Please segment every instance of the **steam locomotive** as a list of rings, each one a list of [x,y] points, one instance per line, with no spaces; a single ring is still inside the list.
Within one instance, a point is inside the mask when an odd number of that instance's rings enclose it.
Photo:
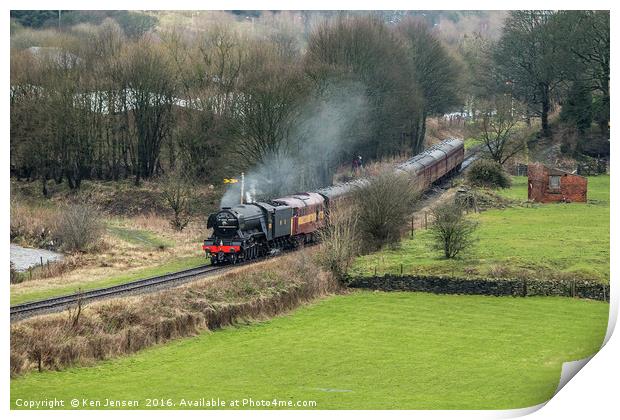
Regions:
[[[264,256],[275,250],[294,248],[302,244],[313,242],[319,229],[324,226],[331,206],[350,195],[357,188],[362,187],[369,180],[360,179],[353,181],[308,192],[299,193],[262,202],[240,204],[233,207],[223,207],[220,211],[209,216],[207,226],[213,229],[212,236],[205,240],[202,247],[212,264],[236,263]],[[424,191],[434,183],[458,171],[464,159],[464,146],[462,141],[457,139],[448,139],[430,148],[397,166],[396,170],[408,173],[418,189]]]

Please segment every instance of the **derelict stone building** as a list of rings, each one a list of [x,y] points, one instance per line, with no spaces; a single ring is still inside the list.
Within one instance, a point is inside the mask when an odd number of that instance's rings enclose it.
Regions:
[[[587,178],[581,176],[557,169],[550,168],[540,163],[528,164],[528,199],[534,201],[543,203],[556,202],[587,202]]]

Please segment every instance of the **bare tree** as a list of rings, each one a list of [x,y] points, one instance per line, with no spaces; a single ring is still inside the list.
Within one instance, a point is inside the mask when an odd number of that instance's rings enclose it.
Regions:
[[[170,223],[173,228],[178,231],[182,231],[190,222],[192,215],[191,205],[195,194],[194,193],[195,188],[187,177],[177,172],[174,172],[167,175],[164,179],[162,186],[162,197],[165,204],[172,212]]]
[[[176,88],[176,81],[168,58],[161,47],[143,39],[127,47],[123,53],[123,60],[124,82],[127,89],[127,96],[128,106],[126,110],[129,119],[133,122],[131,131],[135,141],[132,145],[131,150],[137,184],[141,178],[147,178],[155,174],[160,167],[160,153],[165,139],[169,136],[172,125],[172,110]]]
[[[510,12],[505,22],[502,35],[495,50],[495,57],[496,67],[499,73],[499,77],[510,84],[514,95],[528,105],[533,112],[541,117],[541,135],[548,138],[551,134],[551,129],[549,123],[549,114],[552,110],[553,100],[557,90],[566,79],[567,70],[565,53],[559,48],[558,39],[567,35],[557,31],[557,25],[552,24],[555,12],[540,10],[519,10]]]
[[[434,248],[443,251],[445,258],[450,259],[455,257],[474,242],[472,236],[478,226],[475,222],[467,219],[462,208],[457,204],[452,202],[435,207],[432,212],[433,221],[430,227],[431,234],[435,241],[433,245]]]
[[[357,189],[354,194],[354,201],[358,218],[360,233],[365,243],[371,248],[379,248],[384,245],[394,245],[400,243],[401,229],[408,215],[412,213],[414,204],[419,196],[419,192],[406,174],[390,172],[386,172],[372,179],[364,186]]]
[[[433,33],[425,22],[411,19],[407,19],[399,25],[399,33],[405,41],[405,46],[410,63],[408,69],[412,79],[417,82],[421,96],[420,107],[422,111],[417,117],[413,116],[410,127],[411,150],[416,153],[423,150],[426,130],[426,117],[434,115],[442,114],[463,103],[459,97],[459,82],[460,64],[453,59],[437,36]]]
[[[330,210],[328,222],[326,226],[320,231],[319,236],[321,242],[317,256],[318,263],[324,268],[331,272],[338,281],[342,283],[346,282],[348,272],[354,258],[358,255],[360,248],[360,240],[358,232],[358,219],[352,206],[341,205]]]
[[[301,99],[305,96],[307,89],[300,66],[293,63],[288,63],[278,60],[277,50],[271,44],[253,44],[242,67],[243,81],[239,87],[241,92],[235,103],[236,113],[229,123],[235,141],[235,152],[250,163],[261,163],[268,159],[286,154],[291,146],[290,131],[299,112]]]
[[[508,160],[526,148],[526,144],[525,139],[519,135],[518,126],[522,119],[523,109],[518,102],[513,101],[512,97],[502,96],[490,101],[485,102],[483,106],[482,117],[479,123],[482,139],[485,147],[492,159],[502,165]]]
[[[215,24],[199,35],[190,37],[179,28],[171,32],[163,34],[164,44],[171,58],[172,66],[179,80],[179,96],[186,105],[179,108],[173,137],[178,150],[178,156],[183,166],[197,178],[202,179],[213,177],[221,161],[220,156],[230,152],[232,142],[218,141],[228,139],[227,125],[234,117],[235,105],[241,95],[238,88],[241,64],[244,56],[244,51],[241,45],[242,40],[236,32],[222,24]]]
[[[421,99],[417,83],[407,72],[411,67],[407,57],[407,51],[401,39],[379,18],[366,16],[342,17],[318,25],[309,37],[305,61],[305,71],[314,84],[316,89],[320,91],[336,83],[355,82],[365,87],[364,93],[370,111],[365,119],[351,129],[347,134],[353,138],[354,149],[349,153],[360,153],[370,158],[378,158],[392,153],[402,145],[400,140],[411,119],[418,119]]]

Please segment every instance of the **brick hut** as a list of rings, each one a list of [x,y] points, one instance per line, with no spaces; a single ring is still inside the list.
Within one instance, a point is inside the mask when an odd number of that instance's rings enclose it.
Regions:
[[[528,199],[534,201],[543,203],[556,202],[587,202],[587,178],[561,170],[547,167],[540,163],[528,164]]]

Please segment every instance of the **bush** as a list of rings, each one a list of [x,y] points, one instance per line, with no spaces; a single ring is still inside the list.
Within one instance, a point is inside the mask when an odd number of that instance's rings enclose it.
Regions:
[[[357,230],[357,219],[351,207],[341,207],[330,211],[329,218],[329,223],[319,232],[320,244],[317,254],[317,261],[318,265],[329,271],[341,283],[345,283],[347,278],[348,271],[353,260],[358,255],[360,243]]]
[[[401,229],[405,224],[405,219],[413,212],[413,205],[420,195],[407,175],[393,172],[387,172],[369,180],[366,185],[357,189],[354,194],[353,201],[358,220],[359,232],[364,243],[368,250],[378,249],[385,244],[394,245],[400,243],[401,235]]]
[[[464,214],[462,207],[454,203],[447,203],[434,208],[432,212],[433,221],[430,227],[431,234],[435,241],[433,245],[434,248],[443,251],[445,258],[449,259],[455,257],[474,242],[472,236],[477,226],[476,222],[467,219]]]
[[[467,179],[470,184],[478,186],[493,188],[508,188],[511,184],[511,180],[507,173],[505,172],[500,164],[494,161],[486,159],[479,159],[474,161],[467,173]]]
[[[10,284],[15,284],[20,283],[24,280],[23,279],[19,272],[15,269],[15,265],[11,260],[10,265]]]
[[[61,248],[65,251],[73,252],[78,251],[83,252],[87,252],[91,250],[100,243],[103,233],[103,224],[99,212],[94,208],[85,204],[72,204],[64,207],[60,213],[57,222],[55,230],[55,236]]]

